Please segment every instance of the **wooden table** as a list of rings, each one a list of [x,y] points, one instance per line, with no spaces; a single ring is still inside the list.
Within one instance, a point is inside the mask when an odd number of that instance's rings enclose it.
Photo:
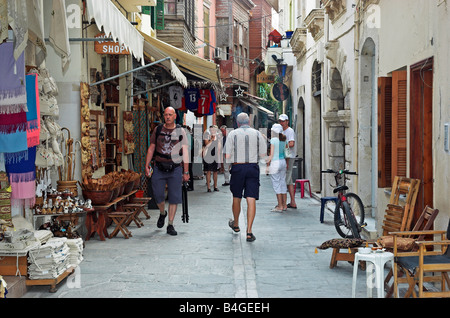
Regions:
[[[101,241],[105,241],[105,237],[109,237],[106,224],[107,220],[107,212],[115,208],[117,211],[130,197],[134,196],[137,191],[138,190],[134,190],[129,193],[121,196],[110,202],[104,205],[94,205],[92,209],[88,211],[86,218],[87,235],[85,240],[87,241],[96,233],[98,234]]]

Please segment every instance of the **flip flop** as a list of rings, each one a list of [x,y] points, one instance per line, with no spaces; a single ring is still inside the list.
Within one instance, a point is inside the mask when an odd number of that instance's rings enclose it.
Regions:
[[[278,209],[274,208],[270,211],[273,212],[283,212],[283,210]]]
[[[296,209],[297,209],[297,206],[292,206],[291,204],[287,204],[287,208]]]

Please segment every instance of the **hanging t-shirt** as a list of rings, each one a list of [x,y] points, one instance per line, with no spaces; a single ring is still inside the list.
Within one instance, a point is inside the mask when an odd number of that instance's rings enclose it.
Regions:
[[[169,87],[169,94],[171,106],[175,109],[181,109],[182,107],[182,99],[184,92],[182,87],[174,85]]]
[[[212,115],[216,113],[216,107],[217,103],[216,96],[214,90],[210,90],[211,98],[210,106],[210,110],[208,114],[208,115]]]
[[[211,99],[211,91],[208,89],[201,89],[200,92],[200,96],[198,106],[198,111],[197,109],[198,114],[203,115],[207,115],[210,113]]]
[[[184,100],[186,109],[190,110],[191,111],[196,111],[198,107],[199,97],[199,89],[197,88],[189,88],[184,91]]]

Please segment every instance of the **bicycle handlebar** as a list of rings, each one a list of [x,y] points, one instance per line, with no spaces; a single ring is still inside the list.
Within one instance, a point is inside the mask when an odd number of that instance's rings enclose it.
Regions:
[[[357,175],[357,173],[355,172],[351,172],[348,170],[343,170],[335,171],[331,169],[327,169],[326,171],[321,171],[321,173],[329,173],[340,174]]]

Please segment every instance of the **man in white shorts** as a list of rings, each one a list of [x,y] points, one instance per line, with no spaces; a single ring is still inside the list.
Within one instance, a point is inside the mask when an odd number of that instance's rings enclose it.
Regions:
[[[297,206],[295,201],[294,182],[292,175],[292,171],[295,160],[296,154],[296,138],[294,130],[289,126],[289,117],[285,114],[281,114],[278,119],[279,124],[283,127],[283,133],[286,137],[286,147],[285,156],[287,165],[286,176],[286,183],[290,197],[290,203],[286,205],[288,208],[297,209]],[[286,196],[286,200],[283,202],[287,202],[287,193]]]

